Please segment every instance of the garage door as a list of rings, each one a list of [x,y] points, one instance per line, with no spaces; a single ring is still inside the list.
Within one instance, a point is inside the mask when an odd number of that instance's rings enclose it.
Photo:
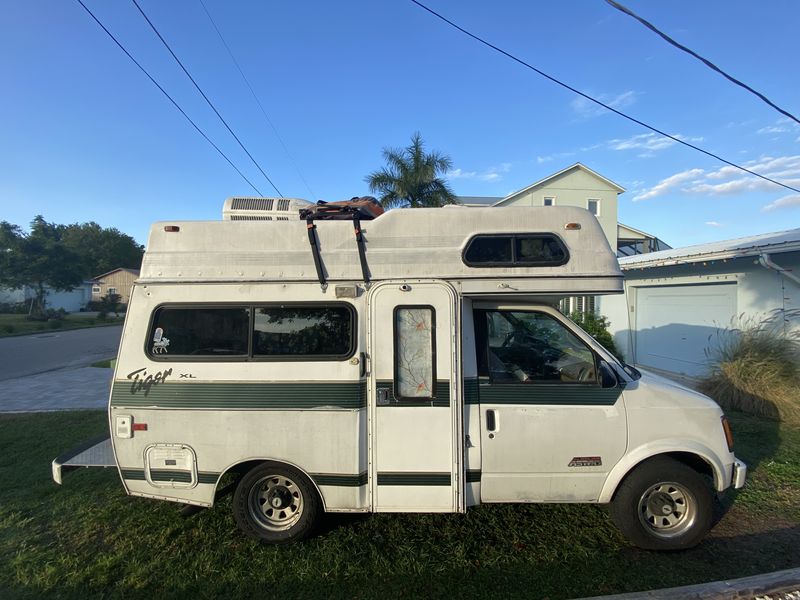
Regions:
[[[706,348],[713,344],[719,330],[729,328],[737,313],[736,292],[736,282],[731,283],[676,286],[636,287],[635,348],[636,364],[689,375],[700,375],[705,372],[707,363]]]

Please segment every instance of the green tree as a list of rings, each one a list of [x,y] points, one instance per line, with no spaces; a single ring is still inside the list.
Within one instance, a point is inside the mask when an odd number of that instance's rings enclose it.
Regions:
[[[410,145],[402,149],[384,148],[382,152],[387,165],[364,178],[372,192],[378,194],[381,204],[386,209],[404,207],[416,208],[425,207],[438,207],[458,202],[455,195],[441,175],[446,173],[453,167],[451,157],[435,152],[426,153],[421,135],[417,132],[412,136]]]
[[[104,228],[94,222],[80,224],[76,223],[65,226],[63,230],[63,241],[67,248],[81,255],[84,269],[82,277],[89,279],[118,268],[140,269],[144,248],[130,236],[121,232],[115,228]]]
[[[35,293],[35,311],[40,314],[45,314],[47,287],[59,291],[69,291],[81,282],[84,277],[81,255],[66,247],[62,239],[64,230],[63,226],[48,223],[39,215],[32,220],[30,233],[26,234],[17,226],[4,221],[0,223],[0,285],[16,289],[31,285]]]

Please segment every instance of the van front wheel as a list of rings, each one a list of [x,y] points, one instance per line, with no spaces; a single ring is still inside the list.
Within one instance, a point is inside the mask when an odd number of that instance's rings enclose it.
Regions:
[[[689,467],[669,457],[655,457],[639,465],[621,484],[611,504],[611,516],[617,526],[626,537],[638,547],[654,550],[676,550],[689,548],[698,544],[711,528],[713,520],[713,493],[703,476]]]
[[[233,510],[235,519],[239,527],[251,537],[268,544],[284,544],[305,539],[312,533],[320,512],[320,501],[312,483],[298,470],[280,463],[266,462],[255,467],[244,475],[237,486],[233,500]]]

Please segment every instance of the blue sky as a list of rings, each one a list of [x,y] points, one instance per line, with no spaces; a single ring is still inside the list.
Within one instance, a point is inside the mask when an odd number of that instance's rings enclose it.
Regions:
[[[141,1],[141,5],[285,196],[333,200],[369,193],[363,177],[381,165],[381,148],[402,146],[419,130],[428,146],[452,157],[451,186],[461,195],[504,195],[579,161],[628,189],[620,198],[619,220],[657,235],[674,246],[800,227],[800,195],[745,175],[595,107],[447,27],[406,0],[274,2],[205,1],[294,159],[289,158],[254,102],[197,0]],[[0,135],[0,219],[26,225],[36,213],[58,223],[93,221],[122,229],[144,244],[149,224],[157,219],[219,219],[225,197],[254,194],[251,189],[199,135],[73,1],[13,0],[5,2],[0,28]],[[550,2],[429,0],[430,7],[558,78],[664,130],[796,187],[800,184],[800,127],[599,0]],[[793,1],[628,2],[630,8],[795,114],[800,114],[800,78],[795,40],[800,4]],[[274,193],[183,75],[131,3],[126,0],[84,1],[266,196]]]

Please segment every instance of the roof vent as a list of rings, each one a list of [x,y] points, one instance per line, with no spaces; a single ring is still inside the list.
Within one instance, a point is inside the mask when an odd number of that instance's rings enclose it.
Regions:
[[[240,221],[260,221],[287,220],[299,218],[299,211],[313,204],[305,200],[292,198],[235,197],[226,199],[223,208],[223,220]]]

